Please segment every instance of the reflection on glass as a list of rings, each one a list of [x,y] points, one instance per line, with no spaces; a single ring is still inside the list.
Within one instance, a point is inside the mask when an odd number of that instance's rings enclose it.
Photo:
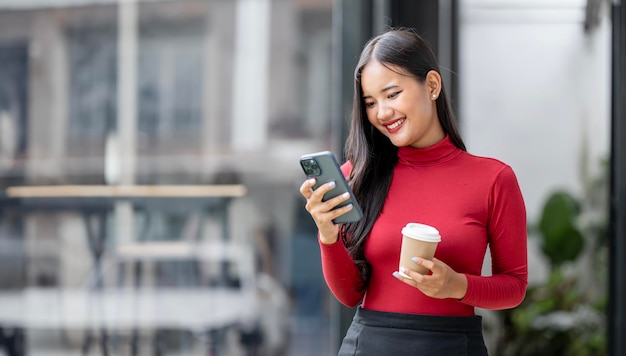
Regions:
[[[315,230],[302,215],[303,206],[293,185],[301,179],[297,158],[304,152],[328,149],[330,133],[330,65],[332,1],[260,1],[263,12],[251,1],[172,1],[102,2],[81,4],[59,0],[44,6],[17,4],[0,12],[0,352],[12,355],[146,354],[229,355],[321,355],[330,349],[328,295],[321,278]],[[128,69],[137,68],[134,78],[120,77]],[[241,33],[250,27],[259,33]]]

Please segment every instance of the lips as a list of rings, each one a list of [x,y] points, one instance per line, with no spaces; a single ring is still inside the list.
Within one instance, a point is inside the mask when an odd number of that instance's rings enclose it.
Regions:
[[[400,131],[399,130],[405,121],[406,119],[402,118],[404,119],[401,119],[395,120],[389,123],[384,125],[388,131],[390,133],[394,133],[398,131]]]

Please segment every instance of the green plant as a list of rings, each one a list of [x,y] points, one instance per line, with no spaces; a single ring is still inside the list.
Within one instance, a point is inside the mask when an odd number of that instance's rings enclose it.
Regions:
[[[584,247],[584,239],[580,231],[576,225],[576,220],[580,212],[580,206],[574,197],[565,191],[559,191],[549,196],[543,208],[539,228],[543,238],[542,248],[544,253],[548,258],[553,266],[558,266],[565,262],[575,260],[580,254]]]

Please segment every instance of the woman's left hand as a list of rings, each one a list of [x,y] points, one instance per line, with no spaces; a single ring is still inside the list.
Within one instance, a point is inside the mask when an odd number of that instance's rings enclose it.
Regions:
[[[426,295],[435,298],[442,299],[447,298],[462,299],[465,295],[467,291],[467,279],[465,275],[454,271],[453,269],[443,262],[435,258],[428,260],[419,258],[415,264],[426,268],[432,272],[430,275],[423,275],[411,269],[410,266],[402,266],[402,272],[411,277],[411,279],[403,277],[397,272],[392,275],[407,284],[417,288]]]

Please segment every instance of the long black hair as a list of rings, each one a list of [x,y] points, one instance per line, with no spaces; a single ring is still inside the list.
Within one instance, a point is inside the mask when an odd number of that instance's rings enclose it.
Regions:
[[[364,217],[358,222],[346,225],[342,228],[341,237],[351,256],[360,271],[363,283],[362,288],[367,289],[371,267],[365,258],[364,249],[365,242],[383,207],[391,182],[393,170],[397,162],[397,147],[368,121],[365,111],[361,81],[361,73],[364,66],[374,60],[403,75],[410,75],[423,84],[428,73],[433,70],[440,73],[439,67],[435,56],[427,42],[411,29],[392,29],[369,40],[362,51],[354,76],[354,96],[350,132],[346,142],[346,159],[352,163],[352,169],[349,179],[353,192],[364,212]],[[436,109],[441,126],[456,147],[466,150],[458,130],[454,116],[442,83],[442,87],[436,102]]]

